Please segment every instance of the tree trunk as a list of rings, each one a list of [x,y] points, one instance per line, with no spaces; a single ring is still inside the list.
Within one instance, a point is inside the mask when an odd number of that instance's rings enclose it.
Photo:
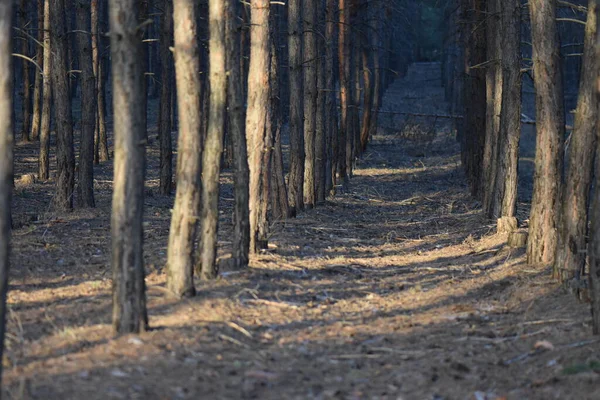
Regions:
[[[12,45],[11,41],[12,33],[12,0],[0,0],[0,359],[3,359],[4,341],[6,326],[6,301],[8,289],[8,284],[11,225],[11,201],[13,182],[13,137],[12,114],[13,109],[12,98],[12,86],[13,82],[12,71]],[[0,378],[2,375],[2,365],[0,365]]]
[[[103,66],[101,52],[103,42],[100,30],[100,22],[102,18],[102,7],[99,7],[98,0],[92,0],[91,7],[92,54],[94,73],[96,81],[97,111],[97,116],[94,135],[95,141],[94,159],[96,163],[109,160],[108,142],[106,129],[105,102],[105,95],[103,75]]]
[[[246,132],[250,175],[249,194],[250,226],[250,252],[257,252],[259,248],[259,218],[261,195],[261,178],[263,174],[263,160],[262,156],[265,149],[265,139],[268,111],[265,106],[269,100],[269,89],[268,74],[270,62],[269,35],[269,19],[270,5],[269,0],[252,0],[250,38],[250,60],[248,82],[248,94],[246,120]]]
[[[580,81],[578,101],[569,151],[569,160],[562,201],[556,258],[554,265],[554,276],[564,283],[574,279],[580,279],[585,265],[587,242],[586,244],[590,187],[593,173],[593,163],[596,138],[598,111],[598,102],[595,86],[598,69],[596,46],[597,25],[596,14],[596,0],[590,0],[588,6],[582,69]]]
[[[226,81],[225,25],[225,9],[223,0],[209,0],[209,27],[210,31],[209,50],[209,69],[210,91],[208,125],[207,135],[203,153],[202,176],[202,208],[200,225],[201,229],[200,263],[198,272],[202,279],[215,279],[218,272],[216,260],[218,237],[218,220],[219,214],[218,205],[220,168],[223,145],[227,86]]]
[[[89,32],[90,26],[90,16],[91,4],[90,0],[77,0],[76,6],[77,14],[77,41],[79,53],[79,61],[81,72],[80,76],[81,82],[81,133],[79,163],[79,179],[77,190],[79,206],[84,207],[95,207],[94,194],[93,174],[94,150],[94,134],[96,118],[96,105],[95,80],[92,61],[90,36],[86,33],[80,32]]]
[[[160,51],[161,76],[160,80],[161,84],[160,98],[159,119],[160,155],[160,179],[159,190],[162,195],[170,195],[173,188],[172,154],[171,117],[171,90],[172,58],[170,48],[173,35],[173,26],[172,11],[173,5],[172,0],[163,0],[163,13],[161,18]]]
[[[41,71],[35,70],[33,98],[33,106],[32,117],[31,134],[30,136],[32,140],[38,140],[40,133],[41,116],[43,75]],[[37,0],[37,41],[40,42],[35,44],[36,52],[35,58],[39,65],[43,65],[43,46],[38,43],[43,43],[44,39],[44,0]]]
[[[147,74],[149,69],[148,56],[148,43],[143,41],[147,36],[148,24],[145,23],[149,18],[149,12],[152,0],[138,0],[137,10],[138,8],[138,24],[141,34],[142,39],[141,58],[143,77],[142,99],[143,105],[143,113],[144,139],[148,138],[147,124],[148,108],[148,81]]]
[[[520,43],[521,11],[520,0],[512,0],[508,2],[502,2],[502,16],[501,20],[503,40],[501,49],[502,87],[502,94],[500,120],[500,137],[498,141],[498,152],[496,164],[495,194],[493,200],[493,215],[497,218],[514,218],[516,210],[518,181],[518,164],[519,142],[521,126],[521,76],[520,69],[521,60]]]
[[[23,141],[30,141],[31,121],[32,112],[31,107],[31,76],[30,61],[24,59],[22,60],[23,70],[23,81],[22,85],[23,89],[22,106],[22,115],[23,121],[21,135]],[[30,30],[29,23],[29,0],[20,0],[20,27],[26,32]],[[25,56],[29,57],[29,37],[24,33],[21,42],[21,53]]]
[[[383,94],[381,78],[381,35],[383,34],[383,30],[381,27],[383,17],[381,4],[375,4],[373,10],[370,29],[372,30],[370,37],[371,39],[371,50],[373,53],[373,68],[372,72],[373,86],[373,114],[371,118],[371,125],[369,129],[369,135],[372,136],[377,134],[378,127],[379,109],[381,106],[381,101]]]
[[[200,71],[200,52],[197,31],[197,10],[194,0],[179,0],[174,3],[174,51],[179,119],[178,153],[177,162],[177,188],[170,229],[167,264],[167,289],[178,297],[195,295],[193,278],[196,233],[200,207],[202,145],[201,124],[201,101],[203,89],[198,71]]]
[[[301,37],[303,30],[301,4],[301,0],[289,0],[288,7],[288,32],[289,72],[290,106],[289,117],[290,143],[290,171],[288,180],[289,196],[289,203],[293,217],[304,207],[303,198],[305,155],[304,139],[303,92],[303,70],[302,41]]]
[[[44,0],[44,33],[43,68],[43,85],[42,104],[40,134],[40,148],[38,164],[38,178],[44,181],[49,179],[49,160],[50,138],[51,110],[52,94],[51,70],[52,54],[51,45],[50,22],[50,0]]]
[[[240,64],[241,51],[240,47],[243,28],[240,17],[240,7],[237,1],[226,1],[226,8],[226,34],[228,83],[227,97],[228,109],[228,128],[232,143],[234,170],[234,187],[235,199],[234,218],[233,257],[236,267],[243,268],[248,267],[249,257],[250,234],[249,225],[249,172],[245,131],[243,85]]]
[[[558,220],[559,213],[563,163],[563,147],[565,128],[563,85],[558,34],[556,23],[556,3],[545,0],[530,0],[530,6],[532,33],[534,76],[536,95],[536,122],[537,134],[534,182],[527,251],[527,263],[532,264],[553,264],[556,252]]]
[[[493,199],[495,191],[495,187],[500,130],[500,117],[502,110],[502,42],[509,39],[503,33],[502,22],[507,18],[501,18],[502,12],[507,6],[502,4],[502,0],[489,0],[487,10],[489,15],[486,26],[486,44],[487,60],[491,62],[486,69],[486,133],[482,164],[482,188],[484,213],[488,218],[493,219]],[[510,37],[511,42],[519,39]],[[519,44],[512,44],[513,48]]]
[[[327,98],[329,94],[326,90],[326,63],[324,55],[325,53],[324,31],[325,21],[325,4],[323,0],[317,0],[316,4],[318,9],[317,18],[318,25],[315,27],[319,33],[317,39],[318,48],[317,71],[317,91],[316,114],[315,141],[315,197],[317,203],[324,203],[326,196],[326,181],[327,159],[327,133],[328,129],[325,111],[325,106]]]
[[[115,147],[111,229],[112,242],[113,296],[113,329],[116,334],[135,333],[146,330],[148,326],[146,303],[143,249],[143,220],[145,157],[145,147],[143,143],[145,135],[143,89],[144,71],[142,67],[142,43],[138,28],[139,24],[136,11],[136,0],[110,0],[110,21]]]
[[[304,206],[309,209],[314,207],[316,198],[315,193],[315,140],[317,93],[317,48],[316,31],[317,27],[316,4],[316,0],[304,0],[303,5],[303,19],[304,23],[303,38],[304,93],[304,143],[305,151],[304,174]]]
[[[371,121],[372,117],[374,87],[373,86],[373,69],[370,60],[371,57],[376,55],[370,45],[371,43],[370,36],[371,38],[370,27],[367,27],[363,34],[361,52],[363,79],[363,107],[362,123],[360,135],[360,152],[363,153],[366,149],[370,134],[372,133],[372,125]],[[360,10],[366,15],[368,15],[368,10]]]
[[[336,20],[337,0],[326,0],[325,52],[326,86],[326,100],[325,111],[326,113],[325,120],[327,124],[327,136],[326,138],[328,151],[327,158],[327,171],[326,186],[329,193],[334,194],[335,190],[338,153],[338,137],[339,133],[338,129],[337,116],[338,112],[337,107],[337,99],[335,83],[336,72],[334,67],[336,54],[335,47],[335,43],[336,29],[337,25]]]
[[[52,0],[52,5],[50,9],[50,17],[53,37],[52,50],[53,57],[52,64],[52,79],[54,91],[54,105],[56,120],[57,146],[57,182],[55,203],[59,209],[65,210],[73,208],[74,176],[74,165],[75,167],[71,105],[71,101],[67,70],[68,63],[67,56],[67,34],[65,22],[65,15],[64,0]]]
[[[337,160],[338,162],[337,170],[341,180],[346,185],[349,177],[347,173],[347,147],[348,137],[351,133],[349,129],[351,121],[350,122],[349,107],[351,102],[350,77],[350,50],[349,25],[350,21],[349,0],[339,0],[339,36],[338,40],[339,52],[338,58],[340,85],[340,123]]]

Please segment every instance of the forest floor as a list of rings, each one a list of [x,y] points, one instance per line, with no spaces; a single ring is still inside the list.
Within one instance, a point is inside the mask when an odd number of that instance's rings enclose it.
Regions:
[[[173,300],[164,289],[166,249],[172,198],[156,195],[157,152],[151,144],[145,215],[145,253],[151,330],[138,336],[111,337],[110,222],[111,163],[96,168],[97,208],[57,214],[51,206],[52,183],[16,182],[14,245],[3,394],[8,399],[400,399],[600,399],[600,339],[592,336],[589,305],[579,303],[550,279],[548,268],[525,266],[523,250],[505,247],[506,238],[495,234],[493,224],[482,218],[479,205],[469,195],[450,123],[382,114],[381,129],[358,165],[349,188],[314,210],[303,212],[295,219],[273,224],[269,250],[252,259],[248,271],[223,271],[217,282],[197,282],[198,296],[182,301]],[[435,64],[414,65],[404,80],[398,80],[386,93],[385,110],[446,113]],[[230,247],[232,193],[229,174],[223,177],[220,255],[226,258]],[[18,173],[35,172],[35,145],[20,144],[17,149]],[[520,204],[521,215],[528,205]]]

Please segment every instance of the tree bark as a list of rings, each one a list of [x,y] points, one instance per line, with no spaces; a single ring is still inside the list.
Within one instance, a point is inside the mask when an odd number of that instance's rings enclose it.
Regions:
[[[53,37],[52,52],[53,56],[52,63],[52,79],[54,91],[54,105],[56,120],[57,146],[57,181],[55,203],[58,208],[63,210],[72,209],[73,203],[75,162],[74,155],[73,133],[71,107],[71,100],[67,70],[67,34],[65,20],[64,0],[52,0],[52,5],[50,9],[50,17]]]
[[[245,132],[243,85],[242,71],[240,64],[241,51],[240,46],[243,27],[240,18],[240,7],[237,1],[226,1],[226,8],[226,37],[227,55],[226,59],[228,76],[227,100],[228,106],[228,128],[232,143],[234,170],[234,189],[235,199],[234,218],[233,257],[236,267],[241,268],[247,267],[249,262],[250,231],[249,224],[249,174],[247,146]]]
[[[317,45],[316,32],[317,28],[316,5],[316,0],[303,0],[303,19],[304,23],[303,36],[303,55],[304,77],[304,145],[305,149],[303,198],[305,208],[314,208],[316,199],[315,192],[315,143],[317,92]]]
[[[497,218],[514,218],[516,210],[518,181],[518,164],[519,142],[521,126],[521,63],[520,42],[521,6],[519,0],[512,0],[508,2],[502,2],[502,16],[501,20],[503,40],[501,51],[502,85],[502,94],[500,120],[500,137],[498,141],[498,152],[496,164],[495,194],[493,200],[493,215]]]
[[[199,274],[202,279],[212,279],[216,278],[218,271],[216,260],[218,237],[218,220],[219,214],[218,205],[220,168],[223,145],[226,99],[227,88],[226,83],[225,21],[224,0],[209,0],[209,28],[210,32],[209,49],[209,69],[210,91],[208,129],[203,153],[202,184],[201,240]]]
[[[270,62],[269,35],[269,19],[270,5],[269,0],[252,0],[250,38],[250,60],[248,82],[248,93],[246,123],[246,132],[250,175],[249,194],[250,226],[250,251],[254,253],[259,250],[259,219],[261,195],[261,178],[263,174],[263,153],[265,149],[265,139],[268,111],[265,106],[269,100],[269,89],[268,74]]]
[[[351,124],[349,112],[349,107],[351,103],[350,76],[350,42],[349,33],[350,13],[348,0],[339,0],[339,32],[338,45],[339,51],[338,58],[340,86],[340,125],[337,152],[337,158],[338,164],[337,168],[339,177],[346,186],[349,177],[347,173],[347,148],[348,136],[351,134],[350,129]]]
[[[301,0],[289,0],[288,7],[288,37],[289,67],[290,109],[289,113],[290,145],[290,169],[288,182],[289,192],[289,203],[293,217],[304,207],[303,200],[305,157],[303,103],[303,70],[302,41],[301,37],[303,30]]]
[[[13,83],[12,68],[12,45],[11,41],[12,31],[12,0],[0,0],[0,359],[2,359],[4,348],[4,340],[6,328],[6,301],[8,289],[8,279],[10,256],[11,202],[13,183],[13,128],[12,113],[13,109],[12,98],[12,87]],[[0,365],[0,378],[2,374],[2,365]]]
[[[105,102],[105,89],[102,58],[100,50],[103,42],[100,30],[100,22],[102,19],[102,11],[103,7],[99,7],[98,0],[92,0],[91,7],[92,56],[94,73],[96,81],[97,111],[97,116],[94,136],[95,140],[94,160],[96,164],[109,160],[109,155],[107,134],[106,127]]]
[[[588,6],[587,20],[585,32],[583,60],[580,82],[578,101],[569,151],[569,159],[562,201],[556,256],[554,267],[554,276],[564,283],[568,282],[573,279],[580,279],[585,265],[587,242],[586,244],[590,187],[593,174],[593,167],[594,151],[596,144],[596,137],[598,113],[598,102],[595,85],[597,79],[598,63],[596,49],[597,24],[596,15],[596,0],[590,0]]]
[[[142,44],[136,10],[136,0],[110,0],[109,14],[110,19],[115,149],[111,228],[112,244],[113,293],[113,329],[115,334],[136,333],[147,330],[148,319],[146,307],[145,278],[143,250],[143,220],[145,157],[145,147],[143,143],[145,136],[143,89],[144,71],[142,67]]]
[[[556,25],[556,3],[545,0],[530,0],[530,6],[532,33],[534,76],[536,95],[536,122],[537,134],[534,182],[527,251],[527,263],[532,264],[552,264],[556,253],[558,221],[563,167],[563,147],[565,128],[564,101],[558,33]]]
[[[335,190],[338,153],[338,139],[339,133],[338,129],[337,116],[338,112],[337,108],[336,81],[335,62],[336,50],[335,52],[336,20],[337,0],[326,0],[325,52],[326,88],[325,120],[327,124],[327,132],[326,136],[327,146],[327,168],[326,189],[330,194],[334,194]]]
[[[172,170],[172,139],[171,130],[172,126],[171,115],[171,90],[172,58],[170,48],[173,35],[173,23],[172,14],[173,5],[172,0],[163,0],[163,13],[161,18],[160,51],[161,76],[160,80],[161,84],[160,98],[159,119],[160,155],[160,177],[159,190],[162,195],[170,195],[173,189]]]
[[[86,33],[80,32],[89,32],[90,28],[90,16],[91,4],[90,0],[77,0],[76,6],[77,14],[77,41],[79,53],[79,61],[81,72],[80,76],[81,82],[81,133],[79,163],[79,171],[77,191],[79,206],[84,207],[95,207],[93,178],[94,176],[93,166],[94,158],[94,134],[96,118],[96,101],[95,80],[92,61],[90,36]]]
[[[372,124],[371,120],[373,117],[372,113],[373,105],[373,96],[374,92],[373,81],[373,68],[371,62],[371,57],[375,56],[374,49],[371,48],[371,27],[367,25],[362,36],[361,56],[363,77],[363,109],[362,122],[360,134],[360,152],[362,153],[366,150],[370,134],[372,133]],[[369,18],[368,1],[365,5],[366,9],[360,11]]]
[[[23,81],[22,85],[23,89],[22,106],[22,115],[23,121],[21,133],[22,140],[27,142],[30,141],[31,121],[32,114],[31,103],[31,74],[30,61],[23,59],[22,61]],[[21,0],[19,13],[20,15],[20,28],[26,31],[29,30],[29,0]],[[23,35],[21,42],[21,53],[25,56],[29,57],[29,36]]]
[[[35,73],[33,99],[32,121],[31,128],[31,134],[30,136],[32,140],[38,140],[40,135],[41,115],[43,84],[43,72],[34,69]],[[37,41],[40,42],[35,44],[36,52],[35,58],[39,65],[43,65],[43,61],[44,47],[38,43],[43,43],[44,39],[44,0],[37,0]]]
[[[327,191],[326,186],[327,156],[327,136],[328,130],[325,109],[326,101],[329,94],[326,90],[326,61],[324,56],[325,52],[324,32],[325,20],[325,2],[322,0],[317,0],[316,4],[317,8],[317,26],[315,27],[319,33],[317,39],[318,50],[317,51],[318,56],[317,63],[317,91],[316,114],[315,139],[315,199],[317,203],[321,203],[325,201]]]
[[[52,96],[51,67],[52,58],[51,39],[50,28],[51,30],[50,19],[50,0],[44,0],[44,33],[43,68],[43,86],[41,120],[40,133],[40,149],[38,163],[38,178],[44,181],[49,179],[49,160],[50,138],[51,108]]]

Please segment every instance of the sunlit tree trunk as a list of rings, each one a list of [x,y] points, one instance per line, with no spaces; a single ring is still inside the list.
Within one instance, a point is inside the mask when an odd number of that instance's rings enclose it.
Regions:
[[[263,174],[263,153],[265,149],[265,139],[268,111],[266,105],[269,100],[269,87],[268,74],[270,62],[269,33],[269,20],[270,4],[269,0],[252,0],[250,38],[250,60],[248,82],[248,92],[246,126],[246,132],[250,175],[249,194],[250,224],[250,252],[257,252],[259,248],[259,218],[261,195],[261,178]]]
[[[289,190],[289,203],[293,216],[304,207],[303,200],[305,157],[304,137],[303,92],[303,69],[302,46],[302,36],[303,29],[301,0],[289,0],[288,7],[288,40],[289,62],[289,82],[290,98],[289,103],[290,157]]]
[[[567,282],[575,278],[579,280],[586,261],[588,211],[590,187],[593,174],[594,151],[596,144],[596,132],[598,128],[598,102],[595,84],[598,77],[598,64],[596,46],[597,27],[596,12],[596,0],[589,0],[588,5],[587,21],[585,32],[583,60],[574,126],[569,147],[569,159],[562,201],[556,258],[554,264],[554,275],[562,282]]]
[[[316,118],[317,92],[317,39],[316,31],[317,27],[316,4],[316,0],[303,0],[303,19],[304,23],[303,36],[304,97],[304,143],[305,151],[304,174],[304,206],[307,208],[313,208],[315,204],[315,140]]]
[[[161,20],[160,39],[160,54],[161,74],[159,120],[160,162],[160,179],[159,190],[161,194],[166,195],[171,194],[173,188],[172,169],[172,142],[171,129],[172,125],[171,116],[171,91],[172,57],[169,47],[170,48],[173,35],[173,22],[172,15],[173,5],[172,0],[163,0],[163,8]]]
[[[537,132],[535,166],[534,183],[527,249],[527,263],[532,264],[553,264],[556,252],[558,221],[562,180],[563,158],[563,147],[565,127],[563,83],[561,69],[560,46],[556,24],[556,3],[546,0],[530,0],[530,6],[532,33],[534,77],[536,94],[536,126]]]
[[[65,15],[64,0],[52,0],[50,10],[51,31],[53,35],[52,49],[52,80],[54,92],[54,107],[56,119],[57,145],[57,179],[55,203],[58,208],[64,210],[72,208],[73,204],[74,182],[75,165],[71,105],[67,68],[68,64],[67,55],[67,33],[65,21]]]
[[[0,359],[2,359],[6,326],[6,301],[8,289],[8,284],[11,225],[11,200],[13,184],[13,159],[12,86],[13,82],[12,71],[12,45],[11,41],[12,33],[12,0],[0,0]],[[2,363],[0,363],[0,379],[2,375]]]
[[[227,97],[228,109],[228,129],[232,143],[234,170],[234,192],[235,196],[234,217],[233,257],[236,267],[241,268],[248,266],[249,258],[250,233],[249,226],[249,171],[247,153],[244,112],[243,79],[240,66],[242,25],[240,15],[240,7],[237,1],[226,1],[226,61],[228,77]]]
[[[142,67],[142,45],[136,10],[136,0],[110,0],[109,14],[110,19],[115,148],[111,228],[112,245],[113,295],[113,329],[116,334],[135,333],[146,330],[148,326],[146,303],[143,249],[143,228],[142,224],[144,199],[145,147],[143,143],[145,132],[143,89],[144,71]]]
[[[199,273],[202,279],[215,279],[218,273],[216,260],[218,237],[218,222],[219,214],[218,205],[220,168],[223,145],[226,99],[226,63],[225,40],[225,9],[223,0],[209,0],[209,27],[210,31],[209,50],[209,75],[210,95],[207,137],[204,145],[202,171],[202,206],[200,226],[201,226],[200,269]]]
[[[201,109],[202,87],[200,79],[200,54],[197,31],[197,11],[194,0],[177,0],[174,4],[174,51],[179,121],[177,169],[177,188],[170,229],[167,262],[167,289],[178,297],[193,296],[195,292],[193,277],[196,233],[200,210],[202,142],[201,127]]]
[[[49,180],[49,160],[50,138],[51,109],[52,97],[51,65],[52,59],[51,41],[50,26],[50,0],[44,0],[44,33],[43,68],[43,80],[41,121],[40,130],[40,147],[38,163],[38,178],[41,180]]]
[[[315,196],[316,202],[321,203],[325,201],[326,193],[327,147],[327,136],[328,130],[325,109],[326,101],[329,94],[326,89],[326,69],[324,33],[325,21],[325,0],[316,0],[317,14],[317,24],[316,28],[318,32],[317,39],[317,52],[318,56],[317,60],[317,92],[316,115],[315,138]]]
[[[95,79],[92,61],[90,36],[85,32],[89,32],[90,28],[90,16],[91,4],[90,0],[76,0],[77,22],[77,41],[79,53],[79,61],[81,72],[80,76],[81,82],[81,138],[80,143],[78,181],[77,189],[78,199],[78,205],[82,207],[95,207],[93,178],[94,146],[94,134],[96,118],[96,102]]]

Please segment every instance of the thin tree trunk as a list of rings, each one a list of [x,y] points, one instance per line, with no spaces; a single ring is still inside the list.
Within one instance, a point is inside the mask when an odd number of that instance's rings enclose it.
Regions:
[[[0,0],[0,359],[2,359],[4,348],[4,340],[6,328],[6,301],[8,289],[8,283],[11,228],[11,201],[13,182],[13,136],[12,113],[13,109],[12,98],[12,87],[13,83],[12,68],[12,45],[11,40],[12,32],[12,0]],[[2,375],[2,365],[0,365],[0,379]]]
[[[172,154],[171,117],[171,90],[172,58],[170,48],[173,35],[173,24],[172,13],[173,5],[172,0],[163,0],[163,13],[161,19],[160,53],[161,75],[160,81],[161,83],[159,119],[160,157],[160,179],[159,190],[162,195],[170,195],[173,188]]]
[[[261,178],[263,174],[263,160],[262,156],[265,149],[265,137],[268,111],[265,107],[269,100],[269,88],[268,75],[270,58],[269,37],[269,20],[270,4],[269,0],[252,0],[250,38],[250,60],[248,82],[248,93],[246,123],[246,132],[250,175],[249,194],[250,224],[250,252],[257,252],[259,248],[259,219],[261,195]]]
[[[309,209],[314,207],[316,199],[315,192],[315,141],[317,94],[317,44],[316,31],[317,27],[316,4],[316,0],[303,0],[303,19],[304,23],[303,36],[303,55],[304,77],[304,144],[305,150],[303,198],[304,206]]]
[[[350,78],[350,61],[350,44],[349,31],[350,13],[348,0],[339,0],[339,37],[338,41],[339,51],[338,59],[339,67],[340,89],[340,121],[338,155],[338,165],[337,169],[341,180],[346,185],[349,177],[347,173],[347,144],[349,133],[350,121],[349,108],[351,101]]]
[[[142,87],[143,94],[142,96],[143,108],[144,139],[148,138],[147,124],[148,116],[148,79],[146,74],[149,72],[148,53],[148,42],[143,42],[141,50],[141,57],[143,76],[143,89]],[[149,12],[152,0],[138,0],[137,8],[138,10],[138,22],[140,31],[142,36],[142,40],[145,40],[147,35],[148,25],[146,22],[149,18]]]
[[[596,46],[597,27],[596,12],[596,0],[589,0],[588,8],[582,68],[580,81],[578,101],[575,117],[574,127],[569,148],[569,161],[562,201],[556,258],[554,264],[554,276],[565,283],[573,279],[580,280],[586,259],[588,211],[590,189],[593,173],[594,150],[596,145],[596,137],[598,113],[598,102],[595,85],[597,79],[598,65]]]
[[[302,34],[303,30],[301,0],[289,0],[288,7],[288,35],[289,69],[290,109],[289,113],[290,145],[290,169],[288,185],[289,189],[289,203],[293,217],[304,207],[303,198],[305,158],[304,136],[303,93],[303,79]]]
[[[558,221],[563,167],[563,147],[565,127],[563,84],[558,34],[556,23],[556,3],[545,0],[531,0],[529,3],[531,16],[533,51],[534,77],[536,93],[536,124],[537,132],[535,166],[534,183],[527,249],[527,263],[532,264],[552,264],[556,253]]]
[[[243,268],[248,267],[249,257],[250,234],[249,223],[249,172],[244,121],[243,79],[239,62],[241,55],[240,45],[243,27],[240,18],[240,7],[237,1],[226,1],[226,37],[227,55],[226,59],[228,76],[227,102],[228,106],[228,128],[232,143],[234,170],[234,189],[235,197],[234,218],[233,257],[236,267]]]
[[[198,71],[200,71],[200,52],[197,31],[197,10],[194,0],[179,0],[174,3],[174,52],[179,120],[178,152],[177,163],[177,188],[170,229],[167,262],[167,289],[178,297],[193,296],[195,292],[193,279],[196,232],[200,208],[202,148],[201,121],[201,101],[203,89]]]
[[[371,38],[370,27],[366,27],[363,36],[363,43],[361,47],[361,51],[363,78],[363,107],[362,123],[360,135],[360,150],[362,154],[365,151],[368,143],[369,137],[372,132],[372,126],[371,119],[373,118],[372,111],[374,105],[373,102],[374,89],[373,82],[373,70],[370,59],[371,57],[376,55],[370,45],[371,43],[370,36]],[[366,15],[368,15],[368,10],[360,10]]]
[[[80,76],[81,82],[81,135],[79,161],[79,179],[77,190],[79,206],[84,207],[95,207],[94,194],[93,174],[94,150],[94,134],[96,118],[96,107],[95,80],[92,61],[90,36],[86,33],[80,32],[89,32],[90,26],[90,16],[91,4],[90,0],[77,0],[76,6],[77,14],[77,39],[79,54],[79,61],[81,72]]]
[[[43,68],[43,85],[42,104],[40,134],[40,149],[38,163],[38,178],[44,181],[49,179],[49,162],[50,134],[52,93],[51,70],[52,54],[51,45],[50,22],[50,0],[44,0],[44,33]]]
[[[514,218],[516,210],[518,181],[518,164],[519,142],[521,126],[521,80],[520,65],[521,61],[520,44],[521,9],[520,0],[512,0],[508,2],[502,2],[502,28],[503,42],[501,51],[502,83],[502,93],[500,121],[500,137],[498,141],[498,153],[496,163],[495,195],[493,201],[493,216],[499,218],[503,217]]]
[[[148,326],[148,319],[146,307],[145,278],[143,250],[143,220],[145,157],[145,147],[142,143],[145,136],[143,89],[144,72],[141,61],[142,53],[142,43],[138,28],[136,0],[110,0],[109,14],[110,20],[115,150],[111,229],[112,235],[113,303],[113,329],[116,334],[135,333],[146,330]]]
[[[327,95],[325,109],[326,114],[325,119],[327,126],[327,146],[328,150],[327,159],[327,181],[326,186],[329,193],[334,194],[336,181],[338,144],[338,138],[337,109],[335,81],[336,73],[334,68],[336,51],[335,50],[336,20],[337,0],[326,0],[325,52],[326,85]]]
[[[23,121],[21,135],[23,141],[30,141],[31,121],[32,114],[31,105],[31,76],[30,61],[23,59],[22,61],[23,81],[22,85],[23,89],[22,106],[22,115]],[[20,28],[26,31],[30,30],[29,7],[29,0],[21,0],[20,5]],[[25,56],[29,57],[29,36],[23,35],[21,42],[21,53]]]
[[[372,20],[370,28],[372,31],[370,36],[371,50],[373,53],[373,68],[372,72],[373,86],[373,114],[371,118],[371,125],[369,129],[369,136],[377,135],[378,127],[379,110],[381,106],[381,101],[383,93],[381,78],[381,43],[381,36],[383,33],[383,29],[381,28],[383,15],[382,14],[382,8],[381,4],[376,3],[374,7]]]
[[[54,105],[56,120],[57,144],[57,182],[55,203],[59,209],[66,210],[73,207],[74,180],[75,166],[72,119],[71,110],[71,101],[67,70],[68,63],[67,56],[67,34],[65,22],[65,15],[64,0],[52,0],[52,5],[50,9],[50,15],[53,37],[52,79],[54,91]]]
[[[326,193],[326,185],[327,153],[326,149],[327,139],[327,124],[325,106],[327,98],[329,94],[326,90],[326,61],[324,56],[325,52],[324,32],[325,20],[325,4],[324,0],[317,0],[317,25],[315,28],[319,32],[317,40],[318,49],[317,70],[317,91],[316,114],[315,143],[315,195],[317,204],[325,201]]]
[[[223,145],[226,99],[226,64],[225,41],[225,9],[223,0],[209,0],[209,27],[210,31],[209,50],[209,69],[210,91],[208,125],[207,135],[203,153],[202,176],[202,208],[200,225],[201,231],[200,263],[198,272],[202,279],[212,279],[216,278],[218,271],[216,260],[218,237],[218,220],[219,214],[218,205],[220,168]]]
[[[31,128],[31,134],[30,136],[32,140],[38,140],[40,133],[41,117],[43,76],[41,71],[34,69],[35,73],[33,97],[32,123]],[[39,43],[42,43],[44,39],[44,0],[37,0],[37,29],[38,27],[37,36],[38,43],[35,43],[36,53],[35,58],[39,65],[43,65],[43,47]]]
[[[101,52],[103,40],[100,31],[100,22],[102,18],[102,11],[103,7],[99,7],[98,0],[92,0],[91,9],[92,54],[93,65],[96,82],[97,110],[97,116],[94,135],[95,141],[94,160],[96,164],[104,161],[108,161],[109,157],[107,134],[106,130],[105,101],[105,95],[103,75],[103,66]]]

